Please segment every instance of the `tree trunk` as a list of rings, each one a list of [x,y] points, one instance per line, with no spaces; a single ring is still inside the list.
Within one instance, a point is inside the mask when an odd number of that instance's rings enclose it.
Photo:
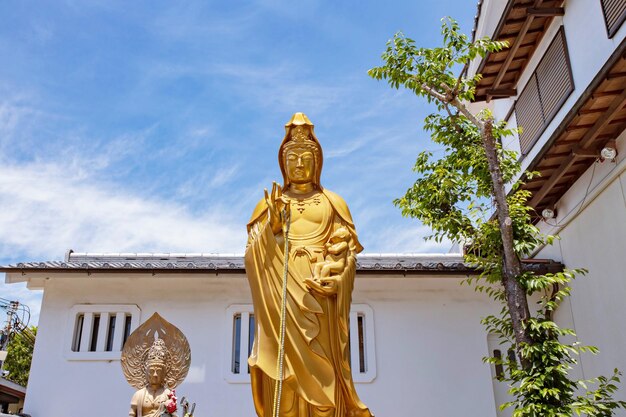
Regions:
[[[513,327],[517,353],[523,366],[527,367],[527,362],[521,358],[520,344],[532,344],[532,339],[525,327],[526,323],[530,316],[526,293],[517,279],[522,273],[521,262],[514,249],[512,221],[509,215],[509,207],[506,198],[505,186],[499,163],[496,144],[493,134],[493,119],[486,119],[481,129],[481,136],[487,159],[493,186],[493,192],[496,202],[496,209],[502,240],[503,249],[502,272],[502,284],[504,288],[507,304]]]

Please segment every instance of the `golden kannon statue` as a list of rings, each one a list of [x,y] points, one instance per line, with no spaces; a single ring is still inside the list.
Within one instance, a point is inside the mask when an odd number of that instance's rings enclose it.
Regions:
[[[351,375],[349,341],[349,315],[356,268],[356,254],[362,250],[348,207],[340,196],[322,187],[320,180],[323,158],[322,150],[309,119],[302,113],[296,113],[286,125],[286,134],[279,148],[278,159],[284,182],[282,187],[275,183],[256,207],[247,226],[248,234],[245,263],[253,300],[256,325],[254,342],[249,360],[253,398],[258,417],[274,416],[276,385],[280,375],[279,369],[280,335],[284,324],[284,358],[282,362],[282,393],[279,404],[281,417],[372,417],[370,411],[358,398]],[[282,314],[284,272],[287,271],[285,307],[286,311]]]
[[[183,382],[188,372],[191,359],[191,352],[189,344],[183,333],[176,327],[161,317],[158,313],[154,313],[147,321],[140,326],[130,335],[123,348],[121,358],[121,366],[127,381],[137,389],[131,400],[129,417],[160,417],[167,409],[167,402],[173,399],[174,388]],[[168,414],[176,417],[176,412]]]

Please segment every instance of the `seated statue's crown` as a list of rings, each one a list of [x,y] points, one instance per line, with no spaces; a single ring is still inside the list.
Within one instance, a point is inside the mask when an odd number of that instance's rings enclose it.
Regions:
[[[146,363],[148,366],[153,365],[160,365],[165,366],[167,362],[168,350],[163,340],[157,337],[152,345],[149,350],[147,356]]]

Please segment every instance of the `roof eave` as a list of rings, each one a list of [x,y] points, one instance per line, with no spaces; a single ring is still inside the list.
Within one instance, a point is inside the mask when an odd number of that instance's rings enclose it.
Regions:
[[[493,82],[482,81],[478,83],[474,102],[488,102],[496,98],[511,97],[517,95],[516,89],[517,84],[526,65],[533,56],[545,33],[554,18],[564,13],[563,5],[564,1],[554,0],[537,0],[529,7],[522,7],[513,0],[509,0],[491,38],[495,40],[504,40],[503,32],[505,27],[513,21],[521,25],[517,32],[506,36],[509,43],[509,48],[493,54],[489,53],[482,59],[478,65],[475,73],[483,75],[483,80],[494,77]],[[524,22],[519,22],[511,17],[517,7],[518,10],[524,8]],[[514,75],[512,80],[504,81],[514,60],[519,68],[510,72]],[[530,45],[523,44],[523,39],[530,33],[538,35]],[[527,54],[516,58],[519,49],[531,47],[531,51]],[[491,59],[502,52],[506,52],[504,59],[489,63]],[[543,23],[539,29],[532,29],[535,19],[542,19]],[[492,67],[490,74],[485,74],[485,69],[488,64]],[[559,7],[540,8],[547,3],[552,7],[555,2]],[[532,13],[527,12],[532,8]]]
[[[28,282],[32,279],[50,278],[55,275],[69,275],[79,274],[87,276],[95,274],[129,274],[158,275],[189,274],[194,275],[245,274],[245,268],[241,267],[225,268],[180,267],[172,268],[120,268],[76,267],[72,268],[62,267],[0,267],[0,272],[6,273],[6,283]],[[357,275],[430,275],[445,276],[473,275],[480,273],[475,267],[459,260],[455,262],[430,262],[424,263],[418,262],[405,264],[392,262],[387,264],[369,263],[365,265],[357,264]],[[533,259],[523,261],[527,269],[541,273],[561,271],[564,266],[560,263],[550,260],[538,260]]]

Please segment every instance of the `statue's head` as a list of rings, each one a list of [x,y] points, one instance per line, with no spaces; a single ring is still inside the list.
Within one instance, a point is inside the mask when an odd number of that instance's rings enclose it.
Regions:
[[[166,378],[168,363],[168,359],[169,353],[164,341],[157,337],[147,353],[145,365],[147,380],[150,385],[158,385],[163,386]]]
[[[302,113],[295,113],[285,127],[286,133],[279,150],[279,163],[284,181],[284,187],[287,188],[291,183],[300,184],[311,183],[319,189],[321,188],[320,179],[323,160],[323,156],[321,147],[314,133],[314,126],[306,116]]]
[[[163,386],[165,379],[165,366],[163,365],[152,364],[147,366],[147,378],[150,385],[154,385]]]

